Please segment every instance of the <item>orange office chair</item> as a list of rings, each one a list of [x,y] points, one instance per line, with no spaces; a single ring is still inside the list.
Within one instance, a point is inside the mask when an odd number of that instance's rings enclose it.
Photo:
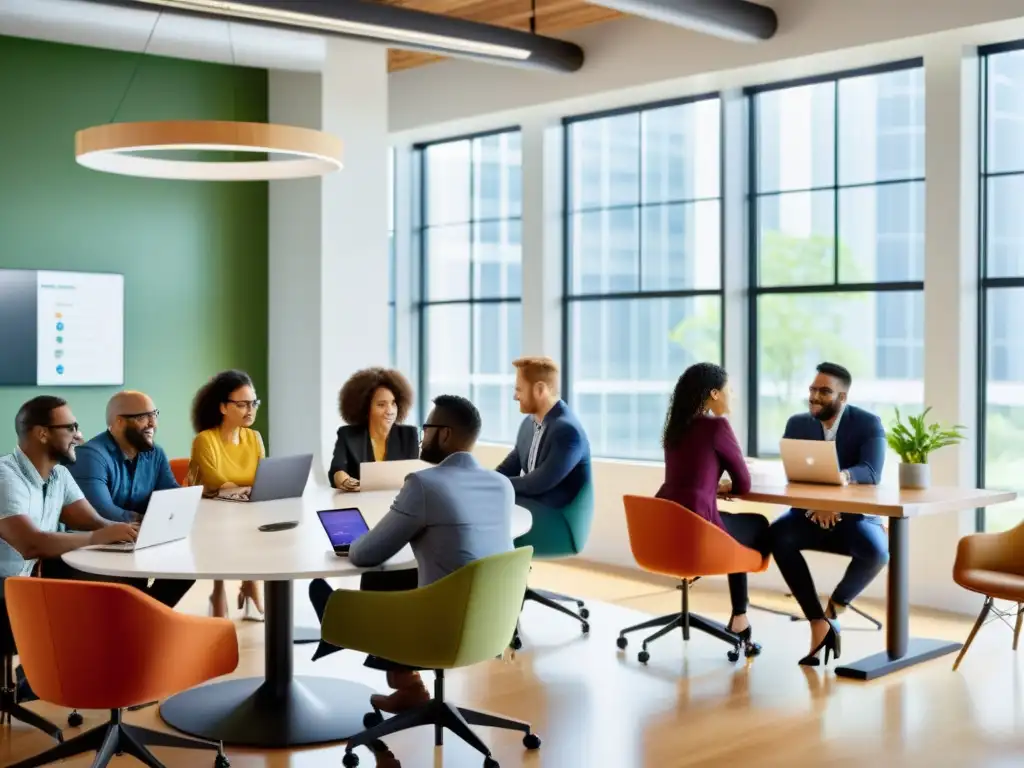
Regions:
[[[649,660],[648,644],[677,628],[681,628],[684,641],[689,641],[691,627],[734,646],[727,654],[730,661],[737,661],[744,646],[742,639],[719,623],[689,612],[689,588],[691,583],[704,576],[762,572],[767,569],[769,558],[736,542],[728,533],[678,504],[665,499],[626,495],[624,499],[630,544],[635,560],[644,571],[679,578],[682,595],[681,611],[644,622],[620,631],[617,645],[621,650],[628,646],[627,634],[639,630],[660,627],[656,632],[644,640],[637,659],[643,664]],[[745,648],[747,656],[756,655],[756,646]]]
[[[986,596],[979,615],[953,666],[953,671],[957,670],[969,647],[990,613],[1005,620],[1012,616],[1016,617],[1012,650],[1017,651],[1024,615],[1024,547],[1024,522],[1014,528],[1004,532],[972,534],[960,539],[953,570],[953,579],[961,587]],[[996,599],[1014,602],[1016,610],[1004,611],[993,604]]]
[[[133,588],[121,584],[9,577],[5,584],[6,603],[20,658],[30,685],[41,700],[70,708],[110,710],[109,722],[8,768],[34,768],[88,752],[97,751],[92,767],[104,768],[117,753],[127,753],[148,766],[162,766],[147,747],[214,750],[216,768],[230,766],[221,745],[136,727],[122,722],[122,708],[161,699],[234,671],[239,661],[235,628],[230,620],[189,616],[173,610]]]
[[[182,486],[186,485],[189,463],[189,458],[175,458],[169,460],[171,471],[177,483]]]

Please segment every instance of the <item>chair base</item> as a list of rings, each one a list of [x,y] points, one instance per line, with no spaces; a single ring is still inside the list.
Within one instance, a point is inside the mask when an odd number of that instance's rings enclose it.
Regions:
[[[17,763],[7,768],[36,768],[90,752],[97,752],[92,768],[105,768],[117,754],[128,754],[149,768],[165,768],[163,763],[154,756],[148,747],[160,747],[184,749],[211,750],[217,753],[214,762],[215,768],[228,768],[230,763],[219,744],[180,737],[169,733],[155,731],[124,724],[120,710],[112,710],[109,722],[56,746],[41,754]]]
[[[564,614],[580,622],[583,635],[589,634],[590,628],[589,621],[589,611],[585,606],[584,601],[574,597],[543,590],[536,590],[528,588],[524,596],[524,602],[531,601]],[[518,650],[522,647],[518,624],[510,645],[513,649]],[[575,603],[580,612],[575,612],[560,603]]]
[[[1024,603],[1016,603],[1016,610],[1004,611],[996,606],[992,597],[986,596],[979,615],[957,657],[952,667],[953,671],[957,670],[978,632],[984,624],[990,613],[1000,620],[1005,622],[1011,617],[1015,617],[1013,641],[1013,650],[1017,652],[1022,626],[1024,622]]]
[[[0,726],[5,723],[9,725],[15,720],[39,729],[59,742],[63,742],[63,731],[53,723],[19,704],[17,700],[17,685],[13,665],[13,657],[6,654],[3,658],[3,678],[0,690]]]
[[[786,617],[795,622],[802,621],[806,621],[805,617],[790,612],[753,603],[751,603],[749,608]],[[880,631],[883,626],[882,622],[870,614],[856,606],[853,602],[845,606],[851,611],[862,617],[873,625],[875,631]],[[790,593],[786,593],[785,597],[790,598],[794,596]]]
[[[376,753],[387,751],[386,745],[381,741],[384,737],[419,726],[433,726],[435,746],[442,746],[444,729],[452,732],[483,755],[485,768],[498,768],[498,763],[492,758],[490,750],[470,726],[480,726],[522,731],[524,735],[524,746],[532,751],[541,747],[541,740],[533,733],[529,723],[492,714],[458,707],[445,701],[444,692],[444,670],[435,670],[434,698],[426,704],[384,720],[379,711],[367,714],[364,720],[367,730],[350,738],[346,744],[343,765],[347,768],[353,768],[359,764],[359,758],[352,750],[364,746]]]
[[[638,661],[645,664],[649,661],[650,655],[647,646],[675,629],[681,629],[684,641],[690,641],[690,629],[695,629],[718,639],[732,646],[726,657],[731,661],[738,661],[741,655],[751,657],[759,654],[761,648],[752,643],[746,643],[739,635],[728,630],[724,625],[689,611],[689,581],[685,580],[678,587],[682,593],[680,612],[658,617],[624,629],[620,631],[617,643],[618,649],[625,649],[628,644],[627,635],[640,630],[660,628],[643,640],[641,650],[638,654]]]

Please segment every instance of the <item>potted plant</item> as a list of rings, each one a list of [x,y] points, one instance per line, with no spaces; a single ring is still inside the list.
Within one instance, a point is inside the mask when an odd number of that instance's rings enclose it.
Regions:
[[[920,416],[908,416],[906,425],[902,421],[899,409],[896,409],[896,421],[890,428],[886,436],[889,447],[900,457],[899,478],[900,487],[908,489],[924,489],[930,487],[930,468],[927,462],[930,453],[941,448],[958,443],[965,438],[961,430],[966,429],[961,424],[946,428],[937,423],[926,424],[926,418],[931,408],[927,407]]]

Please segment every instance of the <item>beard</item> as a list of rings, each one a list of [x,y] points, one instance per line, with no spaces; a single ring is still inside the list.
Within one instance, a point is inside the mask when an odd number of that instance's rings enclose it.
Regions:
[[[436,436],[431,442],[425,442],[421,447],[420,456],[421,460],[434,465],[440,464],[448,456],[438,443]]]
[[[75,445],[73,442],[65,450],[51,444],[48,448],[50,458],[57,463],[64,465],[74,464],[76,460]]]
[[[838,414],[840,406],[838,402],[834,401],[826,404],[820,404],[820,409],[818,413],[812,415],[821,422],[826,422],[831,420]]]
[[[153,451],[155,447],[155,443],[150,440],[143,434],[142,430],[132,427],[125,430],[125,439],[137,452],[142,453]]]

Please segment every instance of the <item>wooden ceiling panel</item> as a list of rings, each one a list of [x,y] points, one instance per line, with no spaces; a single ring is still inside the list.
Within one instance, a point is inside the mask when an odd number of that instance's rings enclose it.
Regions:
[[[398,6],[526,31],[530,30],[530,20],[533,13],[534,0],[378,0],[385,4]],[[536,0],[536,33],[553,36],[557,33],[619,18],[623,15],[613,10],[578,0]],[[389,71],[403,70],[443,60],[441,56],[417,52],[391,49],[389,53]]]

